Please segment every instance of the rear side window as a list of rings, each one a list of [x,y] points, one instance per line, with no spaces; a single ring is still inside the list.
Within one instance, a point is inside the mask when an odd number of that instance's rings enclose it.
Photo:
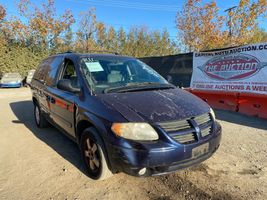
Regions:
[[[59,68],[62,64],[63,58],[62,56],[56,56],[58,57],[54,57],[52,61],[50,63],[48,67],[48,73],[46,79],[46,83],[48,86],[52,86],[52,87],[56,85],[56,81],[58,74]]]
[[[42,61],[39,65],[33,77],[35,79],[41,81],[45,81],[45,78],[48,70],[47,69],[47,63],[52,59],[46,59]]]
[[[58,69],[59,67],[62,62],[62,56],[59,56],[55,57],[50,57],[41,62],[38,68],[35,73],[33,78],[41,81],[45,81],[48,86],[54,86],[56,83],[55,78],[56,80]]]

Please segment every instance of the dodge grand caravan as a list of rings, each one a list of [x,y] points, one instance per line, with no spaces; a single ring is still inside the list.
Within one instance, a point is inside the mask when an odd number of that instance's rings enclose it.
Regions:
[[[52,56],[42,61],[35,73],[31,85],[33,98],[35,122],[39,128],[43,128],[50,124],[54,125],[78,144],[87,174],[93,179],[100,180],[104,179],[115,173],[122,172],[135,176],[149,176],[165,174],[197,164],[209,158],[219,147],[221,136],[221,127],[215,119],[214,112],[204,101],[189,93],[170,84],[156,72],[148,66],[140,61],[131,57],[114,55],[65,53]]]

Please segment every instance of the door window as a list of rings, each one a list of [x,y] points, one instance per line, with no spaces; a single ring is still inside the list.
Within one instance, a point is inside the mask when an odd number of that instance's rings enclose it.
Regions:
[[[65,61],[65,65],[61,74],[60,80],[61,79],[69,79],[71,81],[71,85],[76,88],[79,88],[80,86],[77,75],[75,69],[74,63],[70,60],[66,59]]]

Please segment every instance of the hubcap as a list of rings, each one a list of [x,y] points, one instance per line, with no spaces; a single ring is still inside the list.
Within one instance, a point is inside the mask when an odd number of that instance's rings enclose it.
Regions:
[[[100,168],[100,163],[97,153],[98,148],[96,144],[91,140],[88,138],[87,137],[85,147],[84,154],[87,160],[87,162],[89,166],[92,171],[98,170],[99,166]]]
[[[39,108],[37,105],[35,111],[35,116],[37,124],[39,125],[40,121],[40,113]]]

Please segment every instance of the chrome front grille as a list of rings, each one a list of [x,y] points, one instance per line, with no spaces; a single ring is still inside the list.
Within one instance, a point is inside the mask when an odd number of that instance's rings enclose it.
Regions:
[[[210,126],[206,128],[201,130],[201,134],[203,138],[204,137],[208,136],[211,132],[211,126]]]
[[[182,134],[173,136],[171,137],[180,143],[183,144],[190,143],[196,141],[196,137],[194,133],[192,132],[190,133],[189,133],[182,135],[180,135]]]
[[[210,114],[209,113],[205,113],[205,114],[198,116],[197,116],[193,118],[195,122],[199,125],[205,124],[206,123],[210,121],[211,119]]]
[[[167,132],[171,132],[187,129],[191,128],[191,127],[188,121],[186,120],[179,120],[181,121],[176,121],[168,122],[160,123],[161,128],[162,128]]]
[[[195,142],[198,140],[196,133],[196,128],[195,130],[194,124],[198,126],[200,130],[201,137],[205,137],[212,133],[212,119],[210,113],[206,113],[195,117],[189,118],[183,120],[167,122],[162,122],[158,124],[162,129],[170,135],[173,139],[182,144],[187,144]],[[193,120],[196,123],[192,123]]]

